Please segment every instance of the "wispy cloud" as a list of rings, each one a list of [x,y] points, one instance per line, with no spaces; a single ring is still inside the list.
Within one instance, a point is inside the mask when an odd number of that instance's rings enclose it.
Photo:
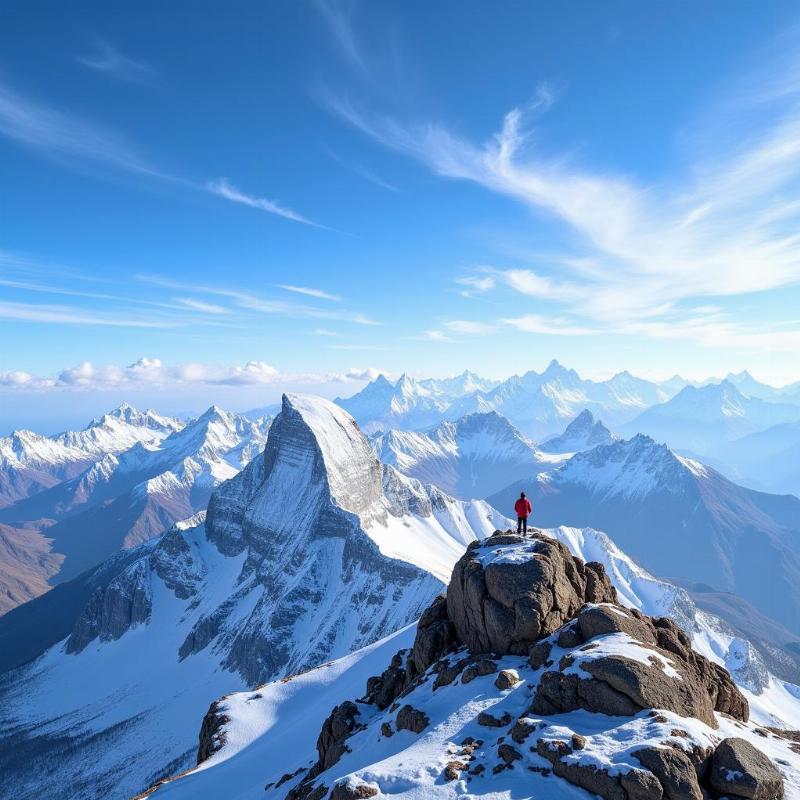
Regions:
[[[313,318],[346,322],[369,326],[375,326],[381,323],[360,312],[343,309],[320,308],[313,306],[269,298],[265,298],[236,288],[190,284],[157,275],[141,274],[134,276],[142,282],[178,291],[184,291],[216,297],[229,298],[237,307],[265,314],[283,315],[298,318]]]
[[[164,319],[127,318],[114,313],[102,313],[69,306],[21,303],[0,301],[0,320],[15,320],[13,321],[74,325],[143,328],[160,328],[179,327],[182,323],[174,320]]]
[[[97,123],[28,99],[0,83],[0,135],[49,157],[81,167],[91,165],[119,170],[178,185],[193,191],[205,191],[229,201],[266,212],[292,221],[326,230],[332,230],[275,201],[244,193],[224,178],[201,183],[185,179],[155,166],[117,133]]]
[[[174,302],[181,306],[191,310],[213,314],[229,314],[230,310],[222,306],[193,298],[187,298],[175,298]]]
[[[689,164],[683,180],[644,185],[625,175],[581,167],[569,156],[545,157],[537,152],[532,131],[554,96],[542,89],[531,104],[508,111],[496,133],[485,142],[473,142],[434,122],[404,122],[372,111],[341,94],[323,93],[322,98],[334,114],[382,145],[416,159],[444,178],[471,182],[515,200],[573,232],[574,250],[554,257],[537,269],[476,270],[474,275],[458,278],[467,296],[504,286],[551,304],[546,310],[562,315],[562,324],[545,325],[539,316],[508,317],[519,330],[560,335],[601,331],[621,332],[640,322],[635,334],[656,337],[677,326],[694,339],[710,346],[734,346],[754,339],[733,337],[734,322],[726,321],[727,335],[707,324],[697,325],[684,307],[715,297],[744,295],[800,284],[800,119],[800,88],[780,94],[783,104],[769,116],[760,105],[750,124],[735,129],[756,132],[719,148],[713,159]],[[773,334],[765,342],[788,342],[792,336]],[[742,115],[754,109],[740,108]]]
[[[401,189],[377,175],[377,174],[358,163],[353,162],[346,160],[325,146],[320,147],[326,155],[334,161],[349,170],[355,173],[364,179],[374,184],[379,187],[395,193],[401,193]]]
[[[282,284],[279,284],[279,287],[287,291],[315,298],[338,302],[342,300],[341,296],[335,295],[319,289],[314,288]]]
[[[247,194],[241,191],[230,183],[225,177],[207,183],[206,187],[208,191],[232,202],[237,203],[272,214],[279,216],[292,221],[317,227],[323,227],[300,214],[271,200]]]
[[[57,158],[77,159],[84,163],[106,164],[126,171],[161,177],[168,177],[157,170],[130,145],[115,133],[85,119],[34,102],[14,92],[0,83],[0,134],[45,155]]]
[[[328,329],[322,328],[317,328],[313,331],[314,335],[326,337],[335,337],[338,335],[337,332]]]
[[[449,331],[457,334],[472,335],[476,336],[485,335],[494,331],[496,326],[487,323],[464,320],[451,320],[443,323],[444,327]]]
[[[353,19],[356,3],[352,0],[315,0],[315,4],[326,22],[332,35],[334,42],[341,53],[351,66],[362,72],[366,72],[366,67],[353,28]]]
[[[123,81],[134,83],[140,83],[155,75],[155,69],[145,61],[134,59],[124,54],[117,48],[106,40],[99,39],[94,42],[92,52],[76,55],[76,60],[83,65],[91,69]]]

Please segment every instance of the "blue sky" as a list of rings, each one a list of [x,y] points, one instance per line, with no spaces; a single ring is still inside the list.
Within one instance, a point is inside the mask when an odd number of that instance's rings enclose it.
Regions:
[[[496,378],[546,365],[553,356],[591,377],[626,369],[645,376],[705,376],[744,368],[779,385],[799,379],[800,37],[796,4],[736,2],[611,3],[309,2],[286,0],[266,3],[17,3],[0,28],[0,427],[72,424],[121,399],[174,411],[193,411],[214,400],[238,409],[271,402],[287,387],[350,395],[376,370],[445,376],[468,367]]]

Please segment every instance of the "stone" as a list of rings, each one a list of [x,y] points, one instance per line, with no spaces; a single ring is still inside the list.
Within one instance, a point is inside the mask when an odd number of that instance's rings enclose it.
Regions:
[[[688,755],[678,748],[652,747],[646,747],[633,752],[633,756],[656,777],[661,785],[665,800],[703,800],[703,794],[698,782],[696,771]]]
[[[511,731],[511,737],[514,742],[518,744],[521,744],[536,730],[537,726],[531,719],[521,718],[516,721]]]
[[[444,772],[444,776],[446,780],[451,781],[460,779],[461,772],[467,769],[468,765],[459,761],[449,761],[445,767]]]
[[[539,641],[530,646],[529,651],[529,663],[532,669],[537,669],[543,666],[548,666],[553,662],[549,662],[550,655],[553,646],[551,642],[545,641]]]
[[[573,733],[571,737],[571,745],[574,750],[581,750],[585,748],[587,743],[587,738],[577,733]]]
[[[404,655],[408,652],[404,650],[395,654],[388,668],[379,676],[370,677],[367,682],[365,701],[376,705],[379,710],[384,710],[390,706],[406,687],[408,680],[407,672],[404,666]]]
[[[384,737],[389,738],[393,736],[393,732],[390,722],[383,722],[381,725],[381,733]]]
[[[722,740],[712,755],[709,773],[709,781],[714,791],[721,795],[731,795],[752,800],[780,800],[784,795],[784,785],[782,776],[770,759],[762,752],[747,741],[736,736]]]
[[[511,720],[511,715],[507,711],[500,719],[487,712],[481,712],[479,715],[477,720],[478,724],[487,727],[503,727],[510,724]]]
[[[512,746],[506,743],[502,743],[498,748],[498,754],[502,761],[504,761],[507,765],[511,766],[513,762],[522,758],[522,755]]]
[[[344,781],[334,785],[330,795],[330,800],[365,800],[378,794],[378,788],[367,784],[354,784]]]
[[[411,705],[407,704],[400,708],[396,720],[396,726],[397,730],[408,730],[418,734],[422,732],[429,724],[429,719],[427,715],[420,710],[413,708]]]
[[[495,662],[485,658],[481,658],[469,666],[465,669],[461,679],[463,684],[469,683],[477,677],[496,673],[498,668]]]
[[[423,613],[418,622],[416,635],[409,659],[413,678],[423,673],[436,661],[456,647],[457,643],[455,630],[448,616],[447,602],[445,595],[439,595]]]
[[[337,763],[346,750],[345,741],[359,727],[356,718],[360,712],[355,704],[350,701],[346,701],[334,708],[329,716],[324,722],[317,741],[318,761],[318,771],[323,771]]]
[[[528,538],[505,536],[490,537],[479,547],[470,548],[454,567],[447,594],[447,612],[458,638],[474,653],[527,654],[530,645],[552,633],[573,617],[586,602],[616,602],[616,593],[601,564],[584,562],[573,556],[565,546],[556,540],[539,534]],[[523,548],[528,558],[501,559],[489,557],[492,550],[501,550],[505,547]],[[485,569],[481,560],[485,555],[487,563]]]
[[[512,669],[499,671],[500,672],[494,682],[496,688],[501,691],[505,691],[514,687],[520,682],[520,678],[518,672]]]
[[[660,800],[663,796],[663,789],[659,781],[654,774],[646,770],[632,769],[628,772],[620,775],[620,785],[625,791],[628,800]]]
[[[644,709],[665,709],[685,717],[696,717],[712,727],[718,727],[714,712],[722,712],[746,722],[749,714],[747,701],[726,671],[693,650],[686,635],[671,621],[663,618],[653,619],[629,610],[617,612],[617,606],[585,606],[578,615],[577,629],[593,636],[593,656],[584,655],[587,651],[579,647],[561,657],[557,670],[545,672],[540,679],[531,707],[533,714],[564,713],[582,708],[597,713],[630,716]],[[604,636],[626,634],[652,652],[648,663],[619,654],[594,655],[602,645]],[[590,678],[567,671],[572,664],[579,664],[581,673],[589,673]]]

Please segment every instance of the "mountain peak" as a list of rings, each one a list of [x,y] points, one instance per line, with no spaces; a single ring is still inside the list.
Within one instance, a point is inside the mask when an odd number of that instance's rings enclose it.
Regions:
[[[282,410],[270,429],[265,454],[268,474],[278,471],[285,474],[287,479],[273,482],[281,485],[291,496],[286,498],[286,508],[311,502],[311,497],[327,489],[333,502],[341,508],[352,513],[369,516],[374,511],[373,507],[382,494],[382,470],[368,442],[350,415],[339,406],[320,397],[300,394],[284,394],[282,398]],[[305,516],[301,509],[297,509],[298,519]]]

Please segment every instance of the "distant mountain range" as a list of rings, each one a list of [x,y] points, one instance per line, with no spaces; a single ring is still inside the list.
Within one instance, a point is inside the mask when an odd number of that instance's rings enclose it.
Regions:
[[[574,370],[567,369],[554,360],[543,373],[531,371],[496,384],[481,379],[469,372],[448,381],[417,380],[404,375],[394,385],[381,375],[353,397],[335,401],[352,414],[366,432],[394,429],[417,430],[433,426],[445,420],[455,420],[467,414],[494,411],[504,416],[525,435],[540,438],[560,432],[565,424],[586,408],[614,425],[627,421],[643,410],[670,397],[670,390],[623,372],[606,381],[583,380]]]
[[[700,454],[714,451],[725,443],[778,424],[800,420],[800,405],[784,402],[775,402],[744,394],[731,381],[725,380],[718,384],[711,384],[700,387],[687,386],[668,401],[651,407],[619,428],[625,434],[645,433],[678,449],[686,449]]]
[[[678,376],[660,383],[640,379],[624,371],[605,381],[586,380],[554,360],[542,373],[530,371],[498,383],[488,382],[469,372],[445,381],[414,379],[405,374],[394,384],[381,375],[351,398],[338,398],[336,402],[348,411],[367,433],[395,430],[422,430],[475,413],[497,412],[508,419],[519,431],[537,441],[554,436],[582,411],[587,410],[613,428],[628,434],[645,431],[675,447],[702,450],[710,445],[800,417],[800,385],[776,389],[756,381],[746,372],[728,375],[726,379],[694,384]]]
[[[95,421],[83,430],[66,432],[53,436],[45,436],[26,430],[15,431],[8,437],[0,438],[0,509],[77,475],[93,463],[110,454],[121,452],[140,442],[155,443],[184,426],[181,421],[159,415],[152,411],[141,412],[126,403]]]
[[[111,555],[116,549],[131,547],[168,529],[173,523],[205,509],[212,490],[223,481],[234,476],[264,445],[270,420],[253,421],[215,407],[186,425],[124,406],[81,431],[52,438],[37,437],[31,447],[19,452],[19,462],[41,471],[43,463],[51,464],[49,476],[68,475],[81,465],[84,470],[46,489],[43,483],[28,484],[28,495],[0,509],[0,520],[6,524],[0,531],[0,542],[5,545],[6,557],[0,563],[0,612],[37,595],[50,584],[73,577]],[[43,452],[52,457],[46,462],[40,457]]]
[[[631,439],[616,442],[579,453],[551,471],[519,480],[487,499],[499,510],[508,513],[521,489],[533,500],[535,524],[586,526],[590,524],[608,533],[620,547],[646,568],[659,574],[703,583],[718,590],[734,592],[796,634],[800,634],[800,498],[766,494],[739,486],[709,467],[679,455],[641,433]]]

